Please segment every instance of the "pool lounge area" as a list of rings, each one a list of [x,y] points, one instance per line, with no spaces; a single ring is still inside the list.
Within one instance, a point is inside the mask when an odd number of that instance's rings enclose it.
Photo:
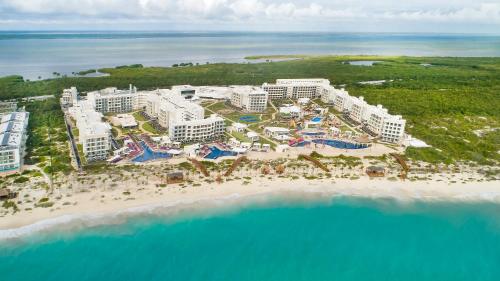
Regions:
[[[314,142],[312,143],[327,145],[335,148],[344,149],[364,149],[369,147],[368,144],[351,143],[349,142],[339,140],[323,139],[316,139],[311,141]]]
[[[154,151],[147,145],[142,141],[139,143],[143,151],[143,153],[137,156],[132,159],[132,162],[145,162],[160,159],[167,159],[172,157],[172,155],[166,152],[156,152]]]

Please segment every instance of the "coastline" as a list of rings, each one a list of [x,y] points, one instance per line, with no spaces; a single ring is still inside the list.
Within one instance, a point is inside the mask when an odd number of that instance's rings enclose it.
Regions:
[[[0,240],[18,238],[36,232],[48,230],[62,226],[68,226],[77,223],[79,227],[85,227],[109,224],[115,219],[144,214],[156,214],[158,210],[170,209],[168,213],[175,213],[176,209],[201,207],[213,210],[218,208],[237,205],[241,202],[252,202],[264,197],[283,198],[310,198],[306,195],[313,195],[311,200],[339,197],[355,197],[371,199],[393,199],[404,202],[414,201],[445,202],[489,202],[500,203],[500,189],[498,189],[498,180],[484,182],[450,183],[432,180],[422,181],[392,181],[385,179],[371,179],[367,177],[363,177],[357,180],[343,179],[332,179],[312,180],[302,179],[292,180],[285,178],[258,178],[253,182],[245,185],[235,181],[209,185],[182,187],[176,185],[163,188],[157,193],[154,186],[142,186],[135,191],[126,200],[118,200],[123,194],[123,189],[84,192],[72,195],[71,200],[78,203],[73,205],[59,206],[53,209],[39,208],[29,212],[19,212],[9,216],[0,218]]]

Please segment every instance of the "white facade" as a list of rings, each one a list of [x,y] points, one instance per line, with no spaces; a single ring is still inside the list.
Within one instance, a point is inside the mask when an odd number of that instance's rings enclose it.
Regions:
[[[289,98],[293,99],[304,98],[308,98],[313,99],[321,97],[323,89],[330,84],[329,80],[325,79],[277,79],[275,84],[264,83],[262,86],[262,89],[268,92],[270,99],[278,99]]]
[[[114,87],[104,89],[99,91],[91,92],[87,93],[87,98],[93,105],[96,111],[100,112],[104,114],[109,113],[121,113],[130,112],[138,108],[139,102],[136,88],[131,85],[129,90],[119,90]]]
[[[29,118],[29,112],[12,112],[2,116],[0,127],[0,173],[16,172],[20,170],[23,164],[23,159],[25,155],[28,122]]]
[[[284,116],[282,117],[288,116],[291,118],[300,118],[302,117],[302,113],[301,109],[297,106],[292,105],[290,106],[284,106],[279,108],[280,115]]]
[[[61,105],[66,106],[72,106],[77,103],[78,99],[78,92],[76,87],[72,87],[69,89],[64,89],[60,100]]]
[[[67,110],[75,121],[79,132],[78,137],[78,143],[82,145],[83,153],[87,162],[106,159],[111,149],[111,127],[109,124],[102,121],[103,115],[102,113],[96,111],[92,102],[88,100],[80,100],[77,104]]]
[[[225,131],[225,124],[223,119],[217,115],[213,114],[209,118],[193,120],[172,120],[169,126],[169,137],[174,141],[184,142],[207,141],[215,139],[223,135]]]
[[[402,142],[404,134],[404,130],[406,122],[402,117],[403,116],[389,114],[387,110],[380,105],[376,106],[371,106],[368,120],[367,127],[370,131],[379,136],[382,141],[397,143]]]
[[[363,97],[351,97],[350,100],[350,107],[348,116],[354,121],[360,123],[362,123],[368,120],[369,115],[370,111],[370,106],[366,101],[365,102]]]
[[[230,100],[232,105],[242,109],[248,112],[264,112],[267,108],[268,93],[260,88],[256,87],[244,86],[235,86],[231,95],[231,99]]]
[[[269,137],[276,139],[282,139],[282,137],[287,136],[289,136],[290,132],[291,131],[287,128],[277,127],[265,127],[264,130],[264,134]]]

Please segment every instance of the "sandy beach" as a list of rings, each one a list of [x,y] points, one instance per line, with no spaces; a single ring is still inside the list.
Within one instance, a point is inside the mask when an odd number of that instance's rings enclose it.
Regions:
[[[244,184],[240,181],[233,181],[216,184],[182,187],[178,185],[172,185],[162,188],[152,185],[139,186],[125,185],[128,190],[125,194],[124,189],[106,190],[94,190],[90,192],[82,192],[74,194],[50,208],[37,208],[33,210],[19,212],[0,218],[0,238],[12,238],[62,225],[77,221],[84,226],[97,224],[90,222],[121,215],[144,213],[151,213],[160,208],[199,205],[223,206],[232,201],[236,202],[264,195],[271,195],[285,198],[292,195],[299,196],[308,194],[322,197],[345,196],[372,198],[392,198],[403,201],[414,200],[445,201],[479,201],[500,202],[500,195],[499,182],[495,181],[460,183],[452,183],[441,181],[393,181],[386,179],[372,179],[365,177],[356,180],[346,179],[321,179],[317,180],[280,178],[261,178],[254,179],[251,183]]]

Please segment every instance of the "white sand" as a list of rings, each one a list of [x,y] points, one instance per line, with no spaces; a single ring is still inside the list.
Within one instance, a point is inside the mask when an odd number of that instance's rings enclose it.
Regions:
[[[142,212],[147,213],[157,207],[164,207],[222,201],[235,199],[250,198],[260,195],[271,194],[281,196],[287,196],[291,193],[313,193],[325,196],[353,196],[371,198],[394,198],[400,200],[471,201],[483,201],[500,202],[500,181],[461,183],[449,183],[434,181],[392,181],[385,179],[370,179],[366,176],[357,180],[343,179],[334,179],[312,180],[302,179],[294,180],[279,178],[270,179],[264,178],[253,178],[251,184],[243,185],[241,180],[228,182],[220,184],[206,184],[196,187],[192,186],[181,188],[177,185],[160,188],[153,186],[133,186],[127,183],[114,191],[96,190],[90,192],[78,193],[59,201],[51,208],[36,208],[30,211],[23,211],[0,218],[0,238],[9,238],[54,226],[67,223],[78,218],[99,218],[121,214]],[[131,195],[124,195],[123,190],[130,190]],[[73,203],[70,205],[63,205],[62,201]]]

